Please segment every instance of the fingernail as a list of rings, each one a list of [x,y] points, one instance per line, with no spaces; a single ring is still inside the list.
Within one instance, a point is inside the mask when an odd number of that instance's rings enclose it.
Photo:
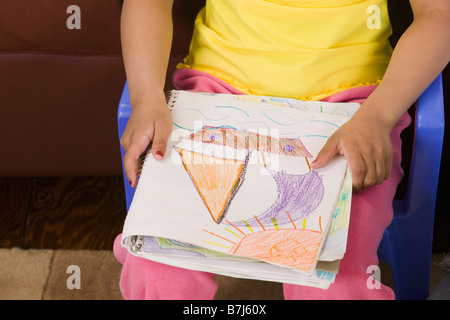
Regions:
[[[132,186],[132,181],[129,181],[130,186],[132,187],[133,185]]]
[[[162,159],[163,157],[163,153],[160,151],[156,151],[155,153],[158,157]]]

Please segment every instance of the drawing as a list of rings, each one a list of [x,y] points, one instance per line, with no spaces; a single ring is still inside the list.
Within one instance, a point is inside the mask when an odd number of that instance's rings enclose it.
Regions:
[[[153,252],[161,254],[175,254],[183,256],[191,256],[204,257],[207,256],[201,252],[205,249],[200,247],[184,242],[175,241],[170,239],[153,237],[145,237],[145,241],[143,243],[143,249],[147,252]]]
[[[321,202],[324,190],[321,178],[318,173],[312,170],[307,159],[312,156],[299,139],[273,137],[269,135],[261,135],[257,133],[226,126],[205,126],[199,130],[187,136],[186,139],[198,142],[247,150],[246,160],[227,159],[200,154],[192,151],[176,148],[181,155],[183,164],[214,221],[219,224],[225,216],[232,199],[243,183],[248,162],[251,151],[258,151],[263,153],[276,153],[284,156],[301,157],[306,159],[310,172],[303,175],[289,174],[283,171],[268,170],[277,184],[277,198],[272,206],[257,217],[264,223],[270,222],[272,218],[277,218],[279,214],[287,211],[292,212],[295,221],[305,217],[313,211]],[[257,223],[254,219],[244,222],[236,222],[237,226],[246,223],[254,227]],[[286,223],[285,218],[281,218],[280,224]]]
[[[269,227],[254,217],[258,222],[262,230],[254,232],[249,226],[248,230],[251,232],[247,234],[233,223],[227,222],[237,230],[238,234],[227,229],[232,235],[240,240],[234,241],[203,229],[206,232],[232,245],[229,250],[230,253],[254,258],[279,264],[309,272],[313,265],[322,239],[322,229],[318,230],[306,230],[304,224],[302,229],[298,229],[287,210],[284,215],[293,226],[293,228],[279,228],[275,218],[273,223],[276,229],[269,229]]]
[[[202,230],[224,241],[226,245],[222,243],[213,241],[206,241],[211,245],[229,249],[229,253],[251,257],[284,265],[305,271],[309,271],[314,261],[322,239],[322,231],[305,230],[305,220],[321,203],[324,193],[324,188],[321,176],[310,167],[308,160],[312,156],[299,139],[273,137],[229,126],[205,126],[185,137],[185,139],[204,144],[230,147],[234,149],[248,151],[245,160],[229,159],[211,156],[180,148],[176,148],[182,159],[183,165],[214,221],[219,225],[224,219],[232,200],[244,181],[248,160],[252,151],[264,153],[275,153],[283,156],[304,158],[308,164],[309,172],[305,174],[291,174],[282,170],[278,171],[266,168],[276,183],[277,187],[277,196],[273,204],[265,211],[247,220],[226,222],[242,233],[243,237],[228,229],[224,229],[241,239],[237,242],[206,230]],[[297,229],[294,222],[304,218],[303,229]],[[282,228],[278,227],[292,222],[294,229]],[[239,227],[247,227],[250,233],[244,234]],[[263,230],[253,232],[253,228],[261,226]],[[265,226],[273,225],[274,228],[266,230]]]
[[[251,226],[258,226],[258,220],[263,223],[270,223],[275,217],[279,224],[285,224],[289,222],[288,218],[284,214],[286,211],[290,213],[294,221],[305,218],[318,207],[322,200],[324,193],[324,187],[320,176],[317,171],[313,170],[306,174],[301,175],[293,174],[289,174],[283,171],[279,171],[269,170],[277,185],[277,198],[270,208],[256,217],[245,221],[238,221],[234,222],[235,225],[242,226],[250,225]]]
[[[262,260],[269,261],[287,266],[305,271],[309,271],[312,266],[322,238],[322,234],[318,231],[291,229],[273,229],[246,235],[240,242],[233,247],[230,253],[252,257]]]
[[[245,172],[250,154],[248,154],[245,160],[241,161],[233,159],[226,159],[208,156],[184,149],[176,148],[180,155],[184,166],[213,219],[216,223],[220,223],[224,217],[233,198],[244,180]]]
[[[312,156],[304,146],[300,139],[280,138],[267,135],[261,135],[255,132],[243,130],[228,126],[219,126],[215,127],[211,126],[203,126],[203,128],[189,135],[187,139],[203,143],[227,146],[240,150],[244,149],[270,153],[277,153],[281,155],[288,156],[311,158]]]
[[[191,269],[247,278],[326,287],[333,279],[335,271],[324,268],[323,262],[342,259],[345,253],[350,214],[351,176],[344,176],[348,165],[343,157],[336,157],[325,169],[313,170],[310,163],[333,133],[346,122],[356,109],[357,106],[298,101],[273,97],[217,95],[178,91],[169,100],[173,122],[173,135],[169,142],[171,156],[158,161],[149,153],[144,163],[137,189],[124,226],[121,242],[134,254],[159,262]],[[134,235],[143,238],[140,248],[132,245]]]

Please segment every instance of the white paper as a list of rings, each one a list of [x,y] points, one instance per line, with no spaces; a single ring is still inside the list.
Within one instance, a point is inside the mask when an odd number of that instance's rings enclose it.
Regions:
[[[319,259],[329,261],[342,258],[345,252],[350,205],[351,183],[346,160],[338,155],[321,170],[312,170],[310,165],[329,137],[352,116],[360,104],[312,102],[270,97],[224,95],[174,91],[170,102],[174,126],[164,159],[158,162],[149,153],[144,164],[138,186],[125,223],[122,236],[123,244],[134,254],[150,259],[187,268],[240,277],[250,277],[267,280],[279,281],[324,287],[331,281],[321,279],[315,267]],[[176,248],[185,243],[189,250],[162,249],[151,237],[166,239]],[[137,238],[142,242],[137,251],[135,244]]]

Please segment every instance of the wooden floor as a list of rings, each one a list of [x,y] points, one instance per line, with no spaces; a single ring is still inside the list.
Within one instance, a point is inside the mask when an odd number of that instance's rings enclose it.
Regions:
[[[0,178],[0,248],[6,248],[17,247],[25,249],[77,249],[110,250],[117,234],[121,233],[123,224],[126,214],[125,194],[122,176],[97,176],[93,177],[57,177],[35,178],[31,177],[17,178]],[[442,197],[438,198],[435,222],[433,252],[449,252],[450,226],[450,215],[448,215],[448,201],[439,201]]]
[[[93,249],[110,250],[117,234],[121,232],[126,213],[126,207],[122,176],[107,176],[103,177],[70,177],[48,178],[0,178],[0,247],[17,247],[27,249],[33,248],[42,249]]]

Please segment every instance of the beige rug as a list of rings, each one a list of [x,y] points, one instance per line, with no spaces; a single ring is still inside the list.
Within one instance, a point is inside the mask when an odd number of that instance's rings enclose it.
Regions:
[[[121,266],[115,259],[111,251],[71,250],[21,250],[13,247],[13,249],[0,249],[0,299],[30,300],[73,300],[122,299],[118,286]],[[78,276],[68,267],[73,265],[79,266],[79,277],[80,289],[75,288],[69,289],[67,284],[68,280],[70,285],[76,283],[76,279],[68,277]]]
[[[114,258],[112,251],[70,250],[24,250],[16,248],[10,249],[0,249],[0,300],[123,300],[118,285],[120,276],[121,266]],[[268,282],[237,279],[219,276],[215,277],[219,287],[215,300],[278,300],[283,299],[281,284]],[[431,290],[443,276],[443,271],[433,262],[431,285]],[[382,282],[391,286],[392,280],[388,266],[381,264]],[[438,262],[443,256],[437,253],[432,259]]]
[[[121,266],[114,257],[112,251],[74,250],[23,250],[16,248],[10,249],[0,249],[0,300],[123,300],[118,286],[120,277]],[[261,300],[272,300],[283,299],[281,284],[267,282],[235,279],[220,276],[216,276],[216,280],[220,287],[214,299],[221,300],[237,299],[242,300],[256,299]],[[71,266],[77,266],[79,271],[73,270]],[[80,289],[75,287],[78,281]]]

